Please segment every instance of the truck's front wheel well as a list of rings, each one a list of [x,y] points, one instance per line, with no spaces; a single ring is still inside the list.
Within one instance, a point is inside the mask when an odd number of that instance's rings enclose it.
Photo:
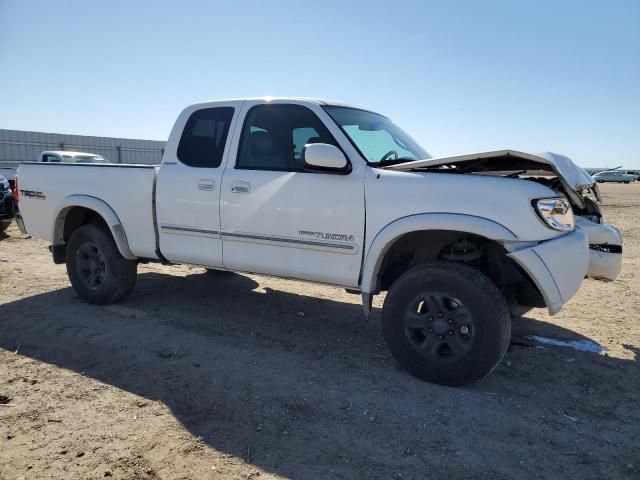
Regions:
[[[75,206],[63,211],[58,220],[60,227],[57,232],[54,244],[50,248],[52,252],[54,262],[57,264],[65,263],[66,259],[66,246],[72,234],[80,227],[87,224],[101,224],[107,227],[107,224],[101,215],[95,211],[85,207]]]
[[[478,235],[457,231],[432,230],[434,231],[420,231],[408,233],[397,239],[387,251],[381,263],[377,277],[377,290],[388,290],[397,278],[409,269],[417,265],[438,261],[446,261],[463,263],[480,271],[493,281],[502,292],[513,314],[518,315],[534,307],[544,307],[544,301],[537,288],[525,272],[508,256],[504,247],[499,243]]]

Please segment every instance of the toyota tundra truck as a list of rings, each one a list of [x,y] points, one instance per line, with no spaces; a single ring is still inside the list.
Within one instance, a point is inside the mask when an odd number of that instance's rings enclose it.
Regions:
[[[511,319],[539,306],[554,314],[576,293],[585,276],[614,281],[621,267],[622,237],[615,227],[603,223],[597,184],[567,157],[553,153],[531,154],[508,149],[434,159],[412,138],[384,115],[338,103],[306,98],[250,98],[195,104],[182,111],[173,127],[160,166],[64,163],[25,163],[19,167],[20,228],[49,242],[54,263],[65,263],[71,285],[80,297],[96,305],[117,302],[133,291],[138,263],[190,264],[216,270],[256,273],[339,286],[361,295],[366,318],[370,316],[373,296],[387,292],[381,314],[382,332],[392,354],[408,372],[427,381],[449,385],[466,385],[488,375],[501,360],[510,342]]]

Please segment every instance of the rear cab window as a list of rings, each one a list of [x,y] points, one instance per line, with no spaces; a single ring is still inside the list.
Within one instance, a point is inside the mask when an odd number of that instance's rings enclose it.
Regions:
[[[230,127],[234,112],[234,107],[217,107],[198,110],[191,114],[182,133],[177,152],[178,159],[187,166],[198,168],[217,168],[221,164]]]

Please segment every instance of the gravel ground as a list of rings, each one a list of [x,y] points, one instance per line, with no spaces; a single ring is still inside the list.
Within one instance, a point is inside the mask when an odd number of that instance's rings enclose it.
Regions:
[[[513,342],[502,364],[486,379],[470,387],[454,389],[420,382],[401,371],[386,349],[379,326],[381,296],[376,299],[373,319],[364,321],[358,297],[335,288],[253,275],[207,274],[200,268],[141,265],[135,291],[119,305],[100,307],[83,303],[69,286],[64,266],[53,265],[45,242],[23,236],[12,226],[0,241],[0,479],[275,479],[573,478],[577,479],[640,478],[640,413],[638,409],[640,321],[640,184],[603,186],[606,219],[620,227],[625,237],[623,272],[617,281],[608,284],[587,279],[577,296],[559,314],[551,318],[540,309],[515,322]],[[552,346],[536,346],[523,338],[529,335],[598,342],[605,350],[599,354]]]

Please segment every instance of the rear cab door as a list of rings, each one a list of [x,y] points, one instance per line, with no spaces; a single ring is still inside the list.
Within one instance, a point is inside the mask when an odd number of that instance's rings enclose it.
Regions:
[[[220,216],[219,205],[222,174],[229,151],[230,140],[244,100],[236,100],[194,105],[184,110],[178,118],[169,138],[158,175],[156,186],[156,218],[160,252],[169,261],[216,267],[222,267],[222,244],[220,232]]]

